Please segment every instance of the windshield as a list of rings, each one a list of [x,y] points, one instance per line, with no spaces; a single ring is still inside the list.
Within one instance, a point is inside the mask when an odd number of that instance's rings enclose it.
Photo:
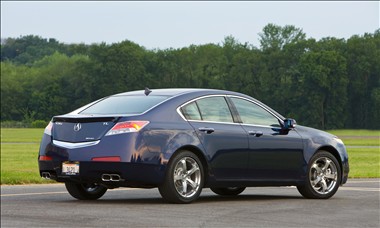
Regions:
[[[167,99],[169,96],[111,96],[100,101],[92,105],[80,112],[80,114],[105,114],[103,115],[110,114],[139,114],[144,112],[161,102]]]

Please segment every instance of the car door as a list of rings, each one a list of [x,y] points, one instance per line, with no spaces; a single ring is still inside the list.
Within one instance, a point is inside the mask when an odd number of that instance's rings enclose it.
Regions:
[[[242,126],[245,130],[249,138],[249,178],[257,180],[280,180],[282,181],[299,179],[305,164],[303,153],[303,145],[301,136],[295,130],[291,130],[285,133],[281,131],[280,123],[278,118],[268,110],[262,106],[254,102],[244,98],[236,97],[230,97],[230,98],[240,117]]]
[[[224,96],[208,96],[189,103],[182,107],[181,110],[185,117],[193,127],[207,154],[212,174],[216,179],[221,180],[228,180],[243,179],[247,178],[246,174],[248,165],[248,138],[246,133],[240,124],[235,123],[229,107]]]

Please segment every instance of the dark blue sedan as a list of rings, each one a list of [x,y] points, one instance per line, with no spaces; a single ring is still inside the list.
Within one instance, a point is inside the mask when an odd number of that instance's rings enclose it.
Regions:
[[[344,144],[335,136],[319,130],[297,125],[295,120],[286,118],[264,104],[253,98],[243,94],[229,91],[206,89],[147,89],[108,96],[96,101],[67,114],[53,117],[45,130],[39,153],[39,170],[42,177],[65,183],[68,192],[74,197],[81,200],[92,200],[100,198],[109,189],[121,187],[158,188],[163,198],[170,202],[179,203],[190,203],[198,198],[203,188],[209,188],[218,195],[239,195],[246,187],[265,186],[295,186],[304,197],[325,199],[333,196],[341,185],[346,183],[349,170],[348,157]]]

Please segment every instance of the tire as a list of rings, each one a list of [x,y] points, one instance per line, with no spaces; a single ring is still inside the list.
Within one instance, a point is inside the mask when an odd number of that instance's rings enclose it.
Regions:
[[[307,174],[307,178],[304,185],[300,186],[297,186],[298,191],[306,198],[313,199],[327,199],[331,197],[335,194],[338,189],[341,182],[341,170],[340,165],[336,158],[330,153],[326,151],[318,151],[311,159],[308,167]]]
[[[204,176],[203,167],[201,162],[197,156],[193,153],[188,151],[179,151],[170,161],[166,173],[165,182],[158,188],[161,195],[166,201],[173,203],[190,203],[196,200],[199,196],[202,190],[204,183]]]
[[[238,195],[244,191],[245,189],[245,187],[229,187],[225,188],[210,188],[213,192],[219,195],[224,196],[234,196]]]
[[[81,200],[94,200],[98,199],[103,196],[106,192],[107,188],[104,187],[96,184],[80,184],[72,182],[65,182],[65,186],[70,195],[75,198]]]

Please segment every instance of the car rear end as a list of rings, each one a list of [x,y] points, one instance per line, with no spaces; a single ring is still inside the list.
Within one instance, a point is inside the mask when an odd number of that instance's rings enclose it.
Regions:
[[[98,183],[102,183],[108,187],[131,186],[154,186],[163,180],[164,176],[162,165],[159,156],[152,156],[148,161],[141,159],[142,155],[149,154],[148,148],[145,144],[143,138],[144,131],[150,122],[146,119],[144,114],[159,104],[170,98],[170,96],[127,95],[123,94],[106,98],[66,115],[54,117],[46,128],[41,142],[39,154],[39,163],[40,175],[45,178],[53,179],[59,182]]]

